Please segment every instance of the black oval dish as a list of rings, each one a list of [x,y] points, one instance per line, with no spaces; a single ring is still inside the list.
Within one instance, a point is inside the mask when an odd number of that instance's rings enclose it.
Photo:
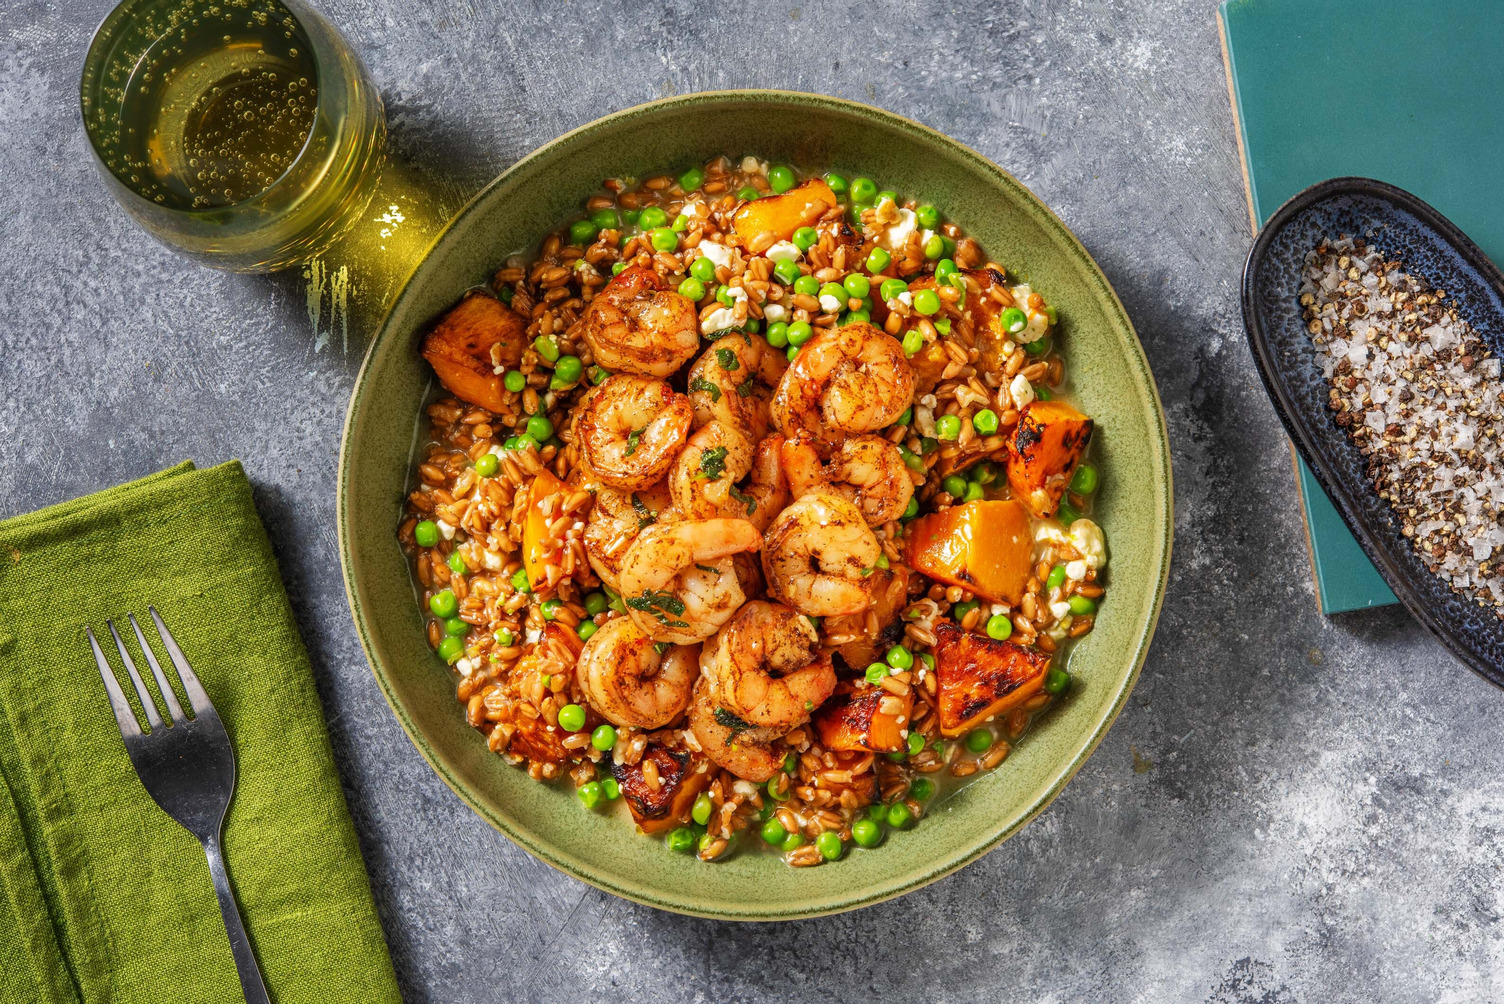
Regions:
[[[1326,407],[1329,390],[1297,301],[1304,256],[1324,237],[1361,236],[1442,290],[1498,356],[1504,339],[1504,275],[1456,226],[1419,198],[1391,185],[1365,178],[1337,178],[1312,186],[1285,203],[1261,229],[1246,262],[1241,293],[1244,322],[1256,365],[1284,426],[1354,536],[1398,598],[1422,624],[1469,667],[1493,683],[1504,688],[1504,621],[1491,611],[1467,601],[1427,569],[1404,536],[1391,509],[1373,490],[1362,454]]]

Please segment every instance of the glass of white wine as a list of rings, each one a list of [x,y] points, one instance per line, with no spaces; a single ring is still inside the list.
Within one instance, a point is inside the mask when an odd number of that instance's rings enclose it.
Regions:
[[[299,0],[125,0],[106,17],[90,44],[81,81],[82,112],[90,142],[112,194],[140,224],[165,244],[213,267],[265,273],[306,261],[328,245],[362,213],[375,189],[384,155],[385,123],[381,101],[358,57],[325,18]]]

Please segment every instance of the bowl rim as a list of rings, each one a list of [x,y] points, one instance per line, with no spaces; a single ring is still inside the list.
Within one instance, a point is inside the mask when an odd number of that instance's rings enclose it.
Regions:
[[[1408,612],[1459,661],[1492,685],[1504,688],[1504,668],[1491,662],[1471,643],[1466,633],[1454,632],[1448,622],[1436,615],[1419,594],[1384,535],[1370,529],[1358,503],[1360,489],[1350,485],[1329,465],[1324,446],[1287,390],[1257,299],[1257,281],[1276,237],[1293,218],[1310,207],[1344,196],[1361,195],[1387,202],[1414,217],[1448,243],[1504,297],[1504,274],[1459,227],[1421,198],[1390,183],[1359,176],[1341,176],[1316,183],[1292,196],[1269,217],[1258,233],[1246,259],[1241,282],[1240,296],[1245,332],[1257,370],[1276,413],[1295,448],[1335,506],[1336,511],[1361,548]]]
[[[492,179],[445,224],[423,251],[384,314],[370,342],[353,383],[341,433],[336,489],[337,529],[342,576],[353,621],[373,676],[399,724],[430,768],[475,813],[524,850],[571,877],[616,896],[675,913],[719,920],[772,921],[819,917],[874,905],[906,894],[938,880],[971,863],[1022,829],[1049,805],[1095,751],[1120,714],[1142,671],[1162,610],[1168,582],[1174,531],[1173,469],[1163,405],[1142,344],[1122,302],[1094,258],[1047,204],[1008,172],[967,145],[917,121],[882,108],[821,94],[778,89],[734,89],[694,92],[630,106],[585,123],[533,149]],[[944,144],[1001,187],[1013,189],[1040,209],[1065,242],[1067,251],[1080,259],[1136,348],[1134,363],[1149,391],[1158,432],[1153,446],[1163,477],[1158,539],[1150,542],[1151,560],[1158,563],[1158,578],[1150,611],[1133,639],[1132,664],[1115,698],[1070,761],[1063,765],[1026,811],[1012,821],[982,832],[966,851],[936,861],[902,881],[835,896],[806,908],[760,908],[755,904],[710,905],[658,895],[652,887],[622,876],[601,874],[591,866],[515,830],[502,816],[471,794],[436,749],[432,749],[397,699],[369,632],[351,573],[347,498],[351,474],[347,447],[356,411],[377,347],[391,336],[390,321],[409,296],[417,270],[442,240],[512,175],[561,146],[628,118],[673,108],[718,102],[746,102],[811,104],[913,133],[923,142]]]

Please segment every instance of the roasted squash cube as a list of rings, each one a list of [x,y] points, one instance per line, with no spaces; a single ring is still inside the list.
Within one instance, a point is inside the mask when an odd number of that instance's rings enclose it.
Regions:
[[[936,626],[935,666],[941,731],[947,737],[960,736],[990,718],[1000,717],[1041,691],[1051,656],[1041,651],[966,631],[949,621],[942,621]]]
[[[1015,500],[977,500],[912,520],[905,532],[907,564],[936,580],[962,587],[993,602],[1016,604],[1021,601],[1032,566],[1032,540],[1027,507]]]
[[[733,215],[733,229],[751,254],[759,254],[781,240],[789,240],[797,229],[814,224],[829,210],[838,205],[838,200],[828,184],[820,179],[812,179],[780,195],[761,198],[746,203]]]
[[[564,484],[545,467],[536,475],[529,488],[527,511],[523,527],[523,562],[531,587],[536,590],[547,585],[546,573],[548,565],[546,561],[549,517],[544,514],[542,506],[544,500],[565,490]]]
[[[506,394],[501,375],[495,369],[516,367],[525,347],[527,320],[496,298],[485,294],[475,294],[467,297],[449,311],[425,338],[421,352],[435,371],[442,385],[462,400],[494,412],[504,411]]]
[[[904,698],[897,698],[903,705],[900,711],[886,714],[879,710],[885,696],[895,696],[880,687],[860,686],[854,681],[844,680],[814,715],[813,721],[824,747],[831,750],[865,750],[875,752],[894,752],[904,749],[913,700],[912,691]]]
[[[634,820],[643,832],[653,834],[665,832],[687,822],[695,799],[709,784],[713,773],[709,761],[688,751],[672,750],[660,744],[653,743],[647,746],[640,761],[636,765],[614,764],[611,769]],[[642,768],[651,761],[658,770],[658,782],[656,787],[648,783]]]
[[[1077,466],[1089,444],[1093,429],[1093,421],[1063,402],[1036,400],[1025,409],[1016,428],[1007,443],[1007,476],[1015,497],[1022,499],[1037,516],[1047,517],[1055,512]]]

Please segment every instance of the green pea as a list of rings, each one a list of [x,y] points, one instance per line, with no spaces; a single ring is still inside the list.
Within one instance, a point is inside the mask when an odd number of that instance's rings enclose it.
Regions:
[[[1050,326],[1055,326],[1058,322],[1058,313],[1057,308],[1052,305],[1047,304],[1044,309],[1046,315]]]
[[[787,331],[787,338],[789,345],[796,348],[805,344],[813,335],[813,327],[806,321],[796,321],[789,325]]]
[[[650,231],[650,243],[656,250],[664,252],[671,252],[677,249],[679,242],[678,234],[670,228],[660,226]]]
[[[794,292],[798,294],[814,296],[818,294],[820,289],[820,282],[812,275],[802,275],[793,282],[793,286]]]
[[[906,740],[906,749],[909,756],[916,756],[923,751],[925,743],[924,736],[920,733],[911,731]]]
[[[1013,629],[1012,623],[1006,614],[996,614],[989,618],[986,625],[986,634],[995,640],[1006,640],[1011,636]]]
[[[885,658],[888,665],[899,671],[905,671],[913,667],[913,654],[904,646],[900,644],[890,648],[886,654]]]
[[[786,353],[786,357],[789,362],[793,362],[796,358],[799,352],[799,346],[790,345],[787,349]]]
[[[499,469],[499,458],[493,453],[487,452],[475,460],[475,470],[480,477],[493,477]]]
[[[906,356],[912,357],[924,347],[924,337],[918,328],[912,328],[904,334],[901,344]]]
[[[927,260],[936,260],[944,253],[945,247],[943,240],[940,235],[932,235],[922,244],[922,252]]]
[[[953,474],[946,477],[942,480],[942,489],[953,497],[958,499],[963,496],[966,490],[967,483],[965,479],[957,475]]]
[[[947,258],[943,258],[937,262],[934,275],[937,285],[946,285],[957,272],[957,267],[953,259]]]
[[[678,827],[668,833],[665,839],[665,844],[670,851],[677,853],[687,853],[695,843],[695,833],[687,827]]]
[[[1049,589],[1055,589],[1060,587],[1065,582],[1067,575],[1065,564],[1056,564],[1050,571],[1046,579],[1046,587]]]
[[[607,799],[614,800],[620,797],[620,786],[616,778],[608,776],[601,783],[602,789]]]
[[[794,850],[806,843],[801,833],[795,833],[790,833],[779,846],[782,851],[787,852]]]
[[[678,288],[678,293],[692,301],[697,302],[705,296],[706,288],[703,282],[691,275],[682,280]]]
[[[923,230],[934,230],[938,228],[941,222],[941,216],[937,208],[933,205],[925,204],[917,207],[915,211],[916,223]]]
[[[1052,667],[1046,674],[1044,686],[1045,691],[1053,695],[1061,694],[1068,689],[1072,681],[1069,672],[1059,667]]]
[[[599,229],[589,218],[576,221],[570,225],[569,231],[571,243],[578,245],[588,244],[593,241]]]
[[[1048,353],[1052,346],[1052,339],[1047,337],[1037,339],[1033,341],[1025,343],[1023,347],[1028,354],[1035,357],[1042,356]]]
[[[806,251],[817,243],[819,239],[818,231],[814,227],[805,226],[796,230],[792,237],[793,243],[802,251]]]
[[[778,348],[785,348],[788,344],[787,334],[789,326],[786,322],[779,321],[770,324],[765,337],[771,347]]]
[[[730,286],[722,284],[717,287],[714,294],[716,300],[726,306],[733,306],[734,301],[730,294]]]
[[[942,235],[942,239],[945,243],[945,256],[953,258],[957,246],[955,240],[947,236]]]
[[[959,437],[961,425],[959,417],[955,415],[944,415],[935,420],[937,438],[944,440],[955,440]]]
[[[839,326],[844,326],[849,324],[866,323],[870,321],[870,313],[863,309],[843,313],[839,320]]]
[[[637,222],[640,227],[645,231],[664,226],[668,221],[666,211],[656,206],[651,206],[641,210]]]
[[[592,780],[580,786],[576,792],[577,797],[586,808],[592,809],[597,807],[601,801],[603,793],[601,784]]]
[[[529,435],[524,434],[513,438],[510,449],[522,451],[530,450],[536,450],[540,447],[538,441]]]
[[[1098,608],[1096,602],[1090,598],[1079,595],[1072,595],[1067,601],[1072,614],[1082,616],[1094,614]]]
[[[827,172],[824,176],[824,180],[835,194],[840,195],[848,191],[848,182],[843,176],[834,172]]]
[[[882,680],[890,674],[890,669],[885,663],[877,662],[873,662],[867,668],[865,672],[865,678],[867,682],[875,685],[880,684]]]
[[[710,258],[702,255],[692,262],[689,270],[692,277],[703,283],[714,281],[716,275],[715,264]]]
[[[761,826],[760,835],[763,840],[770,845],[777,847],[787,838],[788,833],[778,820],[770,818]]]
[[[933,655],[927,652],[921,652],[920,658],[929,671],[935,671],[936,661]]]
[[[509,286],[503,286],[498,293],[500,299],[509,306],[512,302],[515,294],[513,287]]]
[[[897,299],[903,293],[907,291],[908,285],[902,279],[894,278],[883,279],[879,287],[879,298],[885,302]]]
[[[594,616],[605,612],[608,607],[608,599],[602,592],[596,591],[587,594],[584,598],[583,603],[588,614]]]
[[[1062,501],[1058,506],[1056,513],[1056,517],[1062,525],[1068,527],[1077,520],[1081,518],[1081,513],[1073,506],[1069,502]]]
[[[766,781],[763,785],[764,793],[770,798],[779,802],[787,800],[791,795],[791,789],[786,789],[781,793],[777,793]]]
[[[775,194],[781,194],[796,186],[797,180],[793,172],[789,167],[782,165],[774,165],[768,172],[769,185]]]
[[[913,307],[915,311],[924,316],[932,316],[940,310],[940,300],[935,290],[926,288],[915,292],[913,299]]]
[[[875,275],[884,271],[891,264],[892,256],[888,251],[880,247],[874,247],[869,254],[865,264],[868,272]]]
[[[1051,401],[1052,395],[1048,389],[1043,386],[1036,385],[1032,387],[1036,400],[1043,401]]]
[[[430,596],[429,606],[432,613],[439,618],[448,618],[457,615],[458,601],[454,592],[448,588]]]
[[[584,727],[586,719],[586,713],[582,707],[576,704],[567,704],[558,711],[558,726],[570,732],[578,732]]]
[[[699,189],[704,180],[704,171],[698,167],[692,167],[679,176],[679,184],[683,192],[688,193]]]
[[[876,197],[877,191],[876,185],[871,179],[864,177],[858,177],[851,180],[849,190],[851,201],[858,203],[872,203]]]
[[[984,498],[985,494],[983,487],[979,484],[975,482],[969,482],[962,498],[962,502],[971,502],[980,500]]]
[[[590,380],[593,385],[598,385],[604,382],[610,376],[610,372],[599,366],[592,366],[589,371]]]
[[[471,626],[463,620],[458,617],[452,617],[444,620],[444,631],[446,636],[462,638],[468,634]]]
[[[611,270],[613,277],[622,273],[629,265],[625,262],[619,261],[614,263],[613,264]]]
[[[997,431],[999,424],[999,418],[995,411],[988,409],[984,409],[972,415],[972,426],[979,435],[987,436],[993,434]]]
[[[934,794],[934,783],[926,777],[915,778],[910,787],[910,797],[917,801],[925,801]]]
[[[950,336],[953,322],[948,318],[944,318],[933,322],[934,326],[939,333],[944,336]]]
[[[924,461],[919,455],[912,452],[905,447],[900,447],[900,455],[906,466],[915,471],[923,471],[925,467]],[[917,515],[917,503],[915,503],[916,509]]]
[[[838,832],[830,830],[826,830],[819,834],[815,841],[815,845],[821,856],[827,860],[836,860],[840,858],[844,849],[844,844]]]
[[[912,405],[904,410],[895,422],[896,425],[906,427],[912,422],[913,412]]]
[[[614,229],[618,231],[621,227],[621,218],[619,213],[615,208],[607,207],[596,211],[591,215],[590,220],[598,230]]]
[[[920,440],[920,450],[921,454],[926,456],[938,449],[939,443],[935,438],[924,436]]]
[[[469,570],[460,552],[456,550],[450,554],[447,563],[451,570],[457,574],[468,574]]]
[[[555,339],[551,336],[541,335],[534,339],[534,348],[541,357],[551,363],[556,362],[560,356],[560,350]]]
[[[891,828],[902,829],[912,820],[913,814],[903,802],[895,802],[888,808],[888,823]]]
[[[896,192],[889,190],[882,190],[877,193],[873,200],[874,204],[880,204],[885,201],[892,202],[896,204],[898,200]]]
[[[671,229],[677,233],[681,233],[687,229],[691,218],[687,214],[680,213],[674,220],[671,225]]]
[[[413,531],[415,543],[422,547],[432,547],[436,545],[440,537],[440,533],[435,522],[431,520],[423,520],[416,524]]]
[[[494,633],[494,638],[498,645],[505,647],[509,647],[513,645],[514,641],[514,636],[512,630],[503,628]]]
[[[958,623],[964,619],[972,610],[977,608],[980,604],[978,600],[975,599],[955,604],[952,609],[952,614],[954,618]]]
[[[714,809],[714,804],[708,794],[700,793],[692,805],[691,816],[692,820],[701,825],[706,825]]]
[[[464,652],[464,643],[459,637],[447,636],[440,641],[436,653],[448,663],[452,664],[462,657]]]
[[[785,259],[777,262],[773,269],[774,274],[780,283],[787,285],[791,285],[799,278],[801,273],[798,263],[791,259]]]
[[[561,381],[566,385],[571,385],[578,381],[583,374],[583,364],[579,356],[569,355],[562,355],[555,366],[555,379]]]
[[[822,298],[826,296],[833,296],[844,303],[847,298],[847,294],[844,287],[841,283],[833,282],[827,282],[820,287],[818,295]]]
[[[596,633],[598,627],[593,620],[582,620],[575,630],[579,638],[583,641],[589,640]]]
[[[523,373],[517,370],[511,370],[506,372],[503,378],[504,385],[507,390],[514,393],[519,393],[526,388],[526,379]]]
[[[516,592],[525,593],[531,593],[532,589],[525,568],[520,568],[512,574],[510,581],[513,588]]]
[[[860,299],[867,297],[871,287],[871,282],[867,277],[857,273],[850,273],[844,277],[841,284],[848,296]]]
[[[974,465],[966,472],[966,476],[969,481],[985,486],[993,484],[998,476],[997,465],[990,461],[983,460]]]
[[[918,515],[919,505],[917,498],[912,495],[900,519],[906,520],[910,520],[914,518]]]
[[[786,754],[783,768],[784,772],[791,776],[797,773],[799,759],[792,751]]]
[[[545,620],[552,621],[556,619],[558,611],[563,605],[562,602],[556,599],[545,600],[541,605],[541,613]]]
[[[592,732],[591,741],[593,748],[603,752],[611,750],[617,742],[617,734],[615,728],[609,724],[602,724]]]
[[[857,845],[866,848],[873,847],[880,843],[883,835],[880,826],[870,819],[859,819],[852,826],[852,838]]]
[[[742,201],[756,201],[760,196],[760,192],[754,187],[750,186],[746,186],[737,191],[737,197]]]
[[[1028,321],[1024,312],[1016,307],[1007,307],[999,316],[999,321],[1004,330],[1011,334],[1019,333],[1027,327]]]
[[[1097,469],[1093,466],[1088,464],[1082,464],[1077,470],[1070,481],[1070,490],[1078,495],[1089,496],[1097,490],[1099,477]]]
[[[527,435],[540,442],[549,439],[554,433],[554,427],[552,422],[545,416],[540,413],[529,417],[526,426]]]

